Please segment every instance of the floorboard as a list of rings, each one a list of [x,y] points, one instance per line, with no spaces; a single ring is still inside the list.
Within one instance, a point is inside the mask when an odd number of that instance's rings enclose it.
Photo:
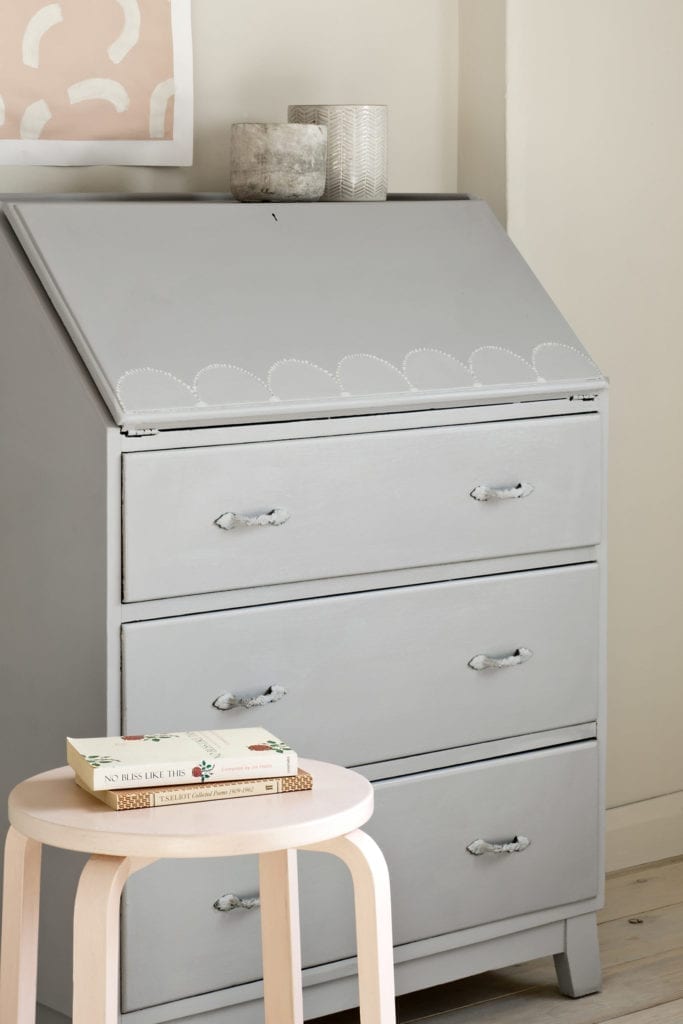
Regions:
[[[559,995],[551,957],[402,996],[396,1001],[399,1024],[431,1021],[435,1024],[683,1024],[683,857],[616,873],[607,880],[605,909],[601,912],[599,932],[604,979],[603,992],[577,1001]],[[358,1011],[350,1011],[324,1018],[319,1024],[358,1024]]]
[[[683,1000],[678,1000],[674,1002],[658,1006],[619,1018],[618,1021],[607,1022],[607,1024],[650,1024],[680,1024],[683,1019]]]
[[[683,857],[675,860],[669,860],[646,866],[618,872],[607,879],[606,899],[605,908],[597,915],[600,923],[657,909],[683,901]]]
[[[602,962],[604,967],[652,956],[670,951],[683,946],[683,902],[657,910],[642,912],[600,925],[599,932]],[[683,889],[680,896],[683,900]]]
[[[516,994],[439,1014],[434,1024],[501,1024],[563,1024],[605,1024],[638,1011],[683,998],[683,946],[673,952],[609,967],[605,970],[603,992],[576,1001],[559,996],[553,979],[549,976],[547,982]]]

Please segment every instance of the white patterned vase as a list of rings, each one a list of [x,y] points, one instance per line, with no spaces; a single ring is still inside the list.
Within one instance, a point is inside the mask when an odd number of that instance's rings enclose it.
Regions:
[[[322,199],[330,201],[370,201],[385,200],[387,195],[387,107],[383,105],[340,105],[307,104],[288,106],[288,122],[293,123],[326,125],[328,130],[327,179]]]

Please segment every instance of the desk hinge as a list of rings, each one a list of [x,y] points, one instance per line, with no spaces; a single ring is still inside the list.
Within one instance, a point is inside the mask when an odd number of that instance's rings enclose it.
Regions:
[[[159,430],[155,428],[143,428],[139,429],[131,429],[123,430],[122,432],[125,436],[134,437],[151,436],[159,434]]]

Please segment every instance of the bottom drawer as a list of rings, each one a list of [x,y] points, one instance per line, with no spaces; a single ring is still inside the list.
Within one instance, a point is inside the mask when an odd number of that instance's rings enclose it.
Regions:
[[[598,889],[598,772],[597,743],[593,741],[383,781],[376,785],[376,810],[367,828],[384,851],[391,875],[394,941],[397,945],[596,896]],[[305,946],[309,964],[325,962],[354,954],[354,939],[350,913],[342,909],[334,891],[333,868],[320,855],[302,854],[302,898],[307,916],[301,917],[313,940]],[[530,845],[520,853],[472,855],[466,848],[476,840],[507,841],[518,836],[528,837]],[[342,941],[336,925],[340,916],[347,931]]]
[[[391,875],[396,945],[595,896],[598,890],[598,842],[599,826],[597,745],[594,741],[399,778],[376,783],[376,811],[367,829],[384,849]],[[123,966],[123,1010],[130,1010],[259,979],[260,975],[260,940],[258,910],[213,911],[215,898],[229,891],[243,897],[257,894],[257,867],[253,858],[154,864],[128,883],[125,899]],[[310,966],[355,955],[351,886],[345,867],[334,859],[322,854],[302,854],[300,860],[303,965]],[[525,835],[531,842],[522,852],[474,855],[466,849],[474,840],[504,841]]]

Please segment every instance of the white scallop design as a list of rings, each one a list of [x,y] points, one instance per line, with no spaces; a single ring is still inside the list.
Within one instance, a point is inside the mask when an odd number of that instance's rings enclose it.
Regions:
[[[452,391],[486,386],[528,384],[546,380],[584,380],[603,376],[590,358],[580,350],[560,343],[549,342],[538,345],[533,351],[534,365],[512,351],[498,346],[483,346],[472,351],[469,367],[442,350],[426,348],[410,350],[403,360],[403,373],[386,360],[368,353],[351,354],[340,359],[335,376],[311,361],[294,358],[283,359],[273,364],[267,374],[267,382],[252,372],[233,364],[215,363],[201,368],[190,385],[169,372],[150,367],[135,368],[124,373],[117,383],[116,392],[124,408],[129,412],[205,406],[228,406],[248,403],[261,405],[269,401],[293,402],[309,399],[322,399],[433,390]]]
[[[496,346],[483,346],[473,351],[470,357],[469,363],[471,371],[482,385],[509,385],[537,381],[537,376],[533,366],[520,356],[508,349]]]
[[[130,412],[160,410],[197,405],[195,393],[190,386],[170,373],[150,367],[145,367],[126,371],[117,382],[116,393],[123,408]]]
[[[422,348],[413,350],[407,354],[403,362],[403,373],[411,385],[418,390],[449,389],[476,387],[477,381],[470,369],[454,357],[438,349]]]
[[[227,405],[251,402],[256,403],[267,402],[271,397],[266,385],[260,378],[239,367],[228,364],[212,364],[202,369],[196,376],[193,383],[196,396],[205,405]]]
[[[24,65],[37,69],[40,65],[40,46],[44,35],[52,28],[63,21],[62,9],[60,3],[50,3],[39,9],[30,19],[24,33],[22,43],[22,57]]]
[[[119,113],[129,110],[130,102],[129,95],[122,84],[112,79],[100,78],[91,78],[75,83],[68,88],[67,92],[71,105],[90,100],[102,100],[111,103]]]
[[[152,92],[150,100],[149,121],[149,133],[151,139],[163,139],[165,135],[166,116],[168,105],[175,92],[175,86],[174,79],[172,78],[158,84]]]
[[[561,380],[600,376],[600,371],[587,354],[565,344],[553,342],[546,342],[536,346],[533,351],[533,365],[540,380]]]
[[[339,363],[337,369],[337,379],[344,394],[353,396],[386,393],[399,393],[409,391],[411,386],[401,372],[389,362],[371,354],[353,354],[344,357]]]
[[[0,93],[0,126],[3,126],[5,122],[6,112],[5,103],[3,98]]]
[[[23,140],[36,140],[40,138],[45,126],[52,117],[52,113],[46,101],[44,100],[38,100],[28,106],[25,110],[20,123],[20,138]]]
[[[283,401],[310,398],[340,397],[339,383],[333,375],[319,366],[304,360],[294,359],[287,359],[276,363],[272,366],[268,376],[268,384],[274,396]]]
[[[141,16],[138,0],[117,0],[124,12],[124,26],[118,38],[109,46],[107,52],[112,63],[118,64],[123,60],[134,46],[138,43],[140,35]]]

